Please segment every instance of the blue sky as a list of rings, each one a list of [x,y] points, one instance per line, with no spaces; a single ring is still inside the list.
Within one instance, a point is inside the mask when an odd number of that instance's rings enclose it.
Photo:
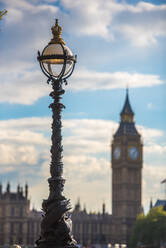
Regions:
[[[101,209],[102,202],[106,201],[107,211],[111,212],[110,165],[110,143],[119,121],[119,115],[125,99],[125,88],[129,87],[130,100],[135,114],[135,119],[139,130],[143,137],[144,149],[143,192],[143,205],[147,211],[151,196],[154,200],[164,197],[164,187],[159,183],[166,176],[166,134],[165,130],[166,122],[166,73],[165,69],[166,51],[166,1],[140,1],[94,0],[90,1],[84,0],[63,0],[59,1],[49,0],[38,1],[34,0],[0,0],[0,9],[6,8],[9,14],[1,21],[0,44],[0,76],[1,80],[0,103],[0,151],[2,155],[0,159],[1,168],[0,173],[0,179],[4,184],[10,179],[13,191],[18,183],[24,184],[27,180],[30,186],[31,203],[40,208],[42,199],[47,196],[48,187],[46,179],[49,175],[49,157],[51,114],[48,106],[51,100],[48,96],[51,89],[46,83],[46,79],[40,70],[36,57],[38,49],[41,51],[51,38],[51,27],[54,23],[55,18],[59,18],[59,22],[63,27],[63,38],[74,54],[78,55],[78,61],[74,73],[68,81],[63,101],[67,108],[63,111],[64,156],[64,174],[67,179],[65,193],[71,199],[73,206],[79,196],[82,204],[86,204],[88,210],[97,211]]]

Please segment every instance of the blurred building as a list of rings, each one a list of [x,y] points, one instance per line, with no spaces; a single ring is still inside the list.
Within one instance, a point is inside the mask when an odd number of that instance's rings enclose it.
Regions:
[[[39,236],[41,216],[41,212],[34,210],[30,210],[30,202],[28,198],[28,185],[25,185],[25,189],[24,189],[18,185],[17,192],[10,192],[10,184],[8,183],[4,193],[2,189],[2,185],[0,185],[0,246],[15,244],[13,243],[28,245],[34,245],[34,243]]]
[[[80,202],[78,200],[78,202],[75,206],[74,210],[72,214],[73,230],[73,234],[78,243],[84,245],[82,246],[96,245],[98,244],[103,245],[107,244],[111,242],[111,235],[112,229],[111,231],[112,225],[112,216],[105,211],[105,204],[103,204],[101,213],[87,213],[86,208],[82,209],[81,208]]]

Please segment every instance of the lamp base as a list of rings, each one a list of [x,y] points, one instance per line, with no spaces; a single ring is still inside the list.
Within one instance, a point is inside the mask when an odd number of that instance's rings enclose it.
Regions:
[[[41,243],[39,246],[35,246],[35,248],[78,248],[78,246],[76,245],[71,245],[57,246],[51,242],[47,243],[49,242],[45,242]]]
[[[44,241],[42,242],[37,246],[34,247],[37,248],[78,248],[78,246],[73,244],[69,245],[63,245],[65,246],[60,245],[62,246],[57,245],[53,242]]]
[[[46,207],[47,210],[44,215],[41,224],[41,234],[40,238],[36,241],[37,248],[52,248],[56,247],[58,248],[62,247],[69,248],[77,248],[77,243],[74,239],[72,233],[72,222],[70,217],[70,213],[67,211],[71,208],[70,206],[70,202],[64,198],[63,200],[50,202],[47,200],[43,202],[43,206]]]

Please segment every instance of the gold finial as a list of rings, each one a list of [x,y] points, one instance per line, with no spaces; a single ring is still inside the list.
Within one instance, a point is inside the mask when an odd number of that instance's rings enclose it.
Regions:
[[[53,37],[50,42],[49,44],[57,44],[59,43],[64,45],[66,44],[62,38],[61,36],[62,32],[62,28],[60,25],[59,27],[58,20],[57,18],[56,21],[55,25],[51,28],[53,36]]]

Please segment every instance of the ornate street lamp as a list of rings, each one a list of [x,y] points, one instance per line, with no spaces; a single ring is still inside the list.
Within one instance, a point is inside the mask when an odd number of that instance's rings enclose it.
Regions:
[[[72,226],[70,217],[68,211],[71,209],[70,200],[67,200],[63,194],[64,185],[65,181],[62,176],[63,172],[62,153],[63,149],[62,143],[61,128],[61,110],[66,107],[60,102],[62,94],[64,94],[63,84],[67,84],[66,80],[73,72],[76,61],[76,56],[73,56],[70,50],[65,44],[65,43],[61,37],[62,29],[58,24],[58,19],[56,19],[55,26],[52,27],[52,31],[53,37],[47,46],[43,50],[41,55],[38,51],[38,60],[40,64],[41,69],[48,78],[47,83],[51,83],[53,91],[49,94],[53,99],[53,103],[51,103],[49,107],[52,109],[53,124],[52,122],[52,134],[51,141],[52,139],[51,153],[51,157],[50,172],[51,176],[48,180],[49,184],[49,195],[47,200],[43,200],[42,207],[44,213],[43,218],[41,224],[41,236],[36,242],[37,248],[49,248],[62,247],[73,248],[77,247],[76,242],[72,236]]]

